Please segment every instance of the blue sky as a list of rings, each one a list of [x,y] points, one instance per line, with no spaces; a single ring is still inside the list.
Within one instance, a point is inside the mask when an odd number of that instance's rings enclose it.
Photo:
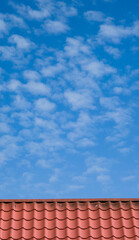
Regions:
[[[139,89],[139,21],[138,17],[139,5],[138,0],[88,0],[84,1],[78,0],[65,0],[61,1],[49,0],[38,0],[14,1],[0,2],[0,131],[0,198],[102,198],[139,197],[139,129],[138,125],[139,113],[138,105],[139,97],[138,93]]]

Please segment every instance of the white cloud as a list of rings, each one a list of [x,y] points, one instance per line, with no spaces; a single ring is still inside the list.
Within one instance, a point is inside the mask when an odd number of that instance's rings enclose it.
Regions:
[[[88,45],[83,43],[83,39],[81,38],[67,38],[66,41],[66,46],[64,48],[66,56],[72,57],[80,55],[78,54],[80,53],[89,54],[90,52],[89,46]]]
[[[139,37],[139,21],[135,21],[132,27],[131,28],[131,32],[133,36]]]
[[[23,19],[18,16],[12,14],[8,14],[5,16],[8,21],[10,27],[12,28],[13,26],[16,27],[23,28],[27,28],[27,27]]]
[[[70,122],[68,122],[64,127],[69,130],[67,136],[69,140],[75,142],[76,140],[76,145],[80,145],[85,139],[91,140],[91,142],[94,138],[93,132],[92,129],[92,122],[91,118],[89,114],[83,111],[81,111],[76,121]]]
[[[16,9],[19,14],[31,20],[41,20],[48,17],[52,14],[52,11],[54,11],[54,7],[52,1],[47,1],[45,5],[41,3],[43,2],[40,1],[36,1],[40,4],[36,4],[38,5],[38,8],[34,9],[33,10],[30,6],[22,4],[19,5],[12,2],[9,3]]]
[[[12,14],[5,13],[5,14],[0,13],[0,18],[1,18],[0,22],[3,21],[6,28],[7,29],[6,32],[7,33],[10,31],[7,31],[15,27],[18,28],[27,28],[27,26],[22,18],[16,15]]]
[[[97,182],[98,180],[101,184],[105,185],[104,184],[108,183],[111,179],[109,175],[103,175],[105,174],[97,176]]]
[[[7,85],[7,88],[11,91],[16,91],[20,88],[22,84],[17,80],[16,79],[12,79],[12,81],[11,79]]]
[[[77,15],[77,10],[76,8],[72,6],[68,6],[65,2],[56,1],[50,0],[52,1],[37,0],[36,2],[37,8],[32,8],[28,5],[21,4],[19,5],[15,4],[12,2],[10,2],[13,7],[18,11],[18,13],[27,18],[31,20],[36,20],[38,21],[49,18],[50,17],[53,15],[58,16],[64,18],[75,16]]]
[[[128,36],[129,34],[130,36],[130,30],[129,28],[125,28],[122,26],[118,26],[110,24],[104,24],[100,26],[99,35],[100,36],[103,38],[105,39],[103,40],[108,40],[113,42],[115,43],[119,43],[122,37],[123,38],[124,38]]]
[[[108,173],[110,169],[110,164],[109,162],[110,160],[104,157],[89,156],[85,161],[86,168],[82,175],[78,176],[74,176],[73,179],[74,181],[83,182],[89,181],[90,176],[91,177],[95,177],[97,181],[101,183],[103,187],[107,184],[108,184],[107,188],[109,188],[109,184],[111,179],[110,175]]]
[[[135,176],[134,175],[130,175],[125,177],[124,178],[123,176],[122,181],[127,182],[125,181],[130,181],[135,179]]]
[[[19,66],[23,65],[28,62],[28,56],[25,57],[23,53],[23,51],[20,51],[23,49],[19,49],[15,47],[11,46],[12,47],[6,46],[0,46],[0,59],[3,61],[11,61],[14,65]]]
[[[130,152],[131,150],[131,148],[129,147],[122,147],[124,148],[119,148],[119,150],[122,154],[126,154]]]
[[[120,42],[122,38],[126,38],[132,36],[134,36],[139,37],[139,21],[137,21],[130,27],[125,27],[122,25],[115,25],[111,23],[105,23],[100,26],[100,28],[98,36],[103,40],[109,41],[115,43],[115,44]]]
[[[64,92],[64,95],[67,100],[71,105],[73,110],[77,110],[85,108],[88,109],[88,108],[90,109],[94,109],[93,104],[93,100],[91,96],[91,93],[87,91],[69,91],[71,90]]]
[[[139,81],[135,81],[132,86],[131,89],[133,91],[138,91],[139,89]]]
[[[134,46],[130,49],[134,52],[132,53],[137,53],[139,51],[139,47],[135,46]]]
[[[8,158],[5,152],[0,152],[0,164],[1,164],[5,163],[8,159]]]
[[[15,108],[20,109],[25,109],[23,110],[30,108],[31,104],[29,103],[27,99],[20,95],[16,95],[14,98],[13,104]]]
[[[64,69],[65,71],[65,66],[60,63],[55,64],[57,65],[48,65],[47,67],[43,67],[41,71],[41,73],[44,75],[42,76],[49,77],[55,77],[55,75],[61,73]]]
[[[24,78],[28,79],[29,80],[35,81],[40,79],[40,75],[37,71],[29,70],[25,70],[23,73]]]
[[[31,93],[35,95],[44,95],[48,96],[50,93],[50,89],[47,85],[40,82],[37,82],[32,81],[28,82],[28,83],[24,85],[24,89],[25,89]]]
[[[11,132],[10,130],[9,134],[2,135],[0,139],[0,149],[1,147],[0,156],[0,162],[3,163],[6,161],[10,161],[8,160],[14,161],[18,155],[21,150],[21,147],[19,145],[20,140],[16,135],[16,137],[11,135],[10,136]]]
[[[84,185],[79,185],[75,184],[77,185],[73,184],[75,185],[70,185],[67,187],[71,190],[77,191],[77,190],[85,188],[84,187]]]
[[[138,69],[134,69],[131,73],[131,76],[134,77],[139,76],[139,67]]]
[[[89,21],[94,21],[101,22],[105,20],[104,14],[102,12],[98,11],[88,11],[84,13],[85,18]]]
[[[59,9],[65,17],[70,17],[78,15],[76,14],[78,13],[76,8],[72,6],[68,6],[64,3],[66,2],[58,2],[58,7]]]
[[[86,164],[86,169],[83,174],[84,176],[93,175],[91,174],[96,174],[97,176],[102,175],[106,172],[108,172],[108,166],[107,168],[108,161],[109,160],[104,157],[99,157],[93,156],[88,158],[87,158],[85,162]]]
[[[131,70],[127,66],[129,75],[127,78],[119,77],[116,73],[120,73],[127,70],[121,69],[121,65],[117,65],[117,71],[111,58],[105,59],[101,55],[103,46],[105,51],[112,55],[114,58],[118,58],[120,54],[119,48],[112,46],[102,45],[100,49],[95,40],[95,36],[89,35],[86,37],[76,37],[60,38],[61,46],[57,41],[58,36],[50,36],[42,31],[43,36],[36,36],[35,39],[26,37],[32,33],[37,26],[44,27],[39,23],[28,20],[43,20],[47,23],[51,22],[61,22],[67,25],[66,17],[75,16],[78,12],[72,7],[68,7],[65,1],[61,3],[54,1],[59,7],[59,11],[54,12],[52,18],[46,17],[48,9],[39,5],[38,1],[33,10],[28,6],[25,10],[28,15],[27,23],[30,25],[28,29],[14,29],[21,34],[26,30],[28,31],[22,43],[20,35],[14,34],[8,40],[12,39],[12,44],[7,44],[12,47],[4,46],[0,46],[1,56],[1,60],[5,59],[16,60],[16,62],[24,62],[25,58],[29,60],[25,66],[18,67],[8,62],[1,63],[4,70],[1,77],[1,100],[5,105],[0,109],[7,116],[8,121],[2,118],[2,123],[0,123],[0,131],[7,132],[16,136],[15,138],[20,139],[21,143],[12,142],[9,149],[8,144],[4,145],[5,150],[0,153],[2,159],[12,159],[15,167],[19,159],[31,162],[31,168],[37,176],[34,178],[36,185],[39,178],[43,173],[46,181],[51,187],[54,183],[63,179],[59,173],[60,164],[57,161],[58,154],[64,163],[65,169],[60,170],[62,174],[66,174],[66,167],[72,168],[77,173],[78,162],[74,169],[70,164],[70,159],[78,157],[82,160],[83,174],[81,169],[78,169],[79,178],[77,175],[76,179],[89,181],[91,180],[96,181],[97,187],[99,183],[107,182],[110,178],[109,173],[110,165],[114,162],[113,158],[109,163],[107,157],[99,160],[96,156],[90,160],[90,163],[84,162],[84,159],[96,152],[108,133],[111,134],[111,139],[115,137],[120,142],[120,138],[127,136],[125,133],[125,127],[130,121],[130,115],[136,115],[128,109],[124,109],[128,106],[128,100],[132,108],[137,93],[135,92],[134,99],[120,96],[114,97],[113,95],[125,93],[124,89],[131,85],[137,87],[136,83],[131,81],[130,77],[137,77],[138,71],[134,72],[130,75]],[[67,186],[68,191],[82,189],[83,185],[78,185],[77,181],[73,184],[65,184],[63,188]],[[100,12],[92,11],[97,14],[92,16],[95,21],[102,21],[103,17]],[[127,151],[126,144],[122,144],[113,151]],[[37,48],[30,52],[22,50],[32,49],[32,45],[31,40],[36,42]],[[22,25],[22,18],[16,19],[14,16],[15,25]],[[106,142],[103,148],[105,154],[105,145],[115,147],[115,143]],[[72,176],[67,175],[67,181],[71,181]],[[133,30],[137,33],[137,25]],[[47,192],[47,184],[43,184]],[[63,15],[57,15],[63,11]],[[52,177],[49,170],[52,169]],[[128,124],[127,131],[130,130]],[[104,25],[108,25],[107,21]],[[41,39],[41,43],[37,39]],[[17,148],[17,144],[21,149]],[[70,22],[74,25],[73,21]]]
[[[41,112],[41,111],[43,112],[47,111],[45,112],[53,111],[56,107],[56,105],[45,98],[41,98],[35,101],[35,103],[36,109]]]
[[[119,101],[118,97],[100,97],[100,104],[104,107],[108,109],[115,109],[118,105],[119,107]]]
[[[107,171],[107,169],[98,165],[97,164],[96,166],[94,162],[91,167],[91,164],[87,169],[84,174],[87,175],[94,173],[99,173]]]
[[[45,30],[49,33],[57,35],[58,34],[65,33],[70,29],[67,24],[61,21],[57,20],[47,20],[44,25]]]
[[[13,47],[4,46],[0,46],[0,51],[2,60],[13,60],[15,56],[15,48]]]
[[[104,49],[107,53],[111,55],[116,59],[120,57],[121,53],[119,49],[117,48],[111,47],[113,46],[105,46]]]
[[[23,172],[22,177],[23,175],[24,181],[27,183],[25,184],[26,186],[28,182],[30,182],[33,178],[33,173],[29,172]]]
[[[90,147],[95,145],[95,142],[87,138],[84,138],[78,141],[78,145],[84,147],[89,147],[90,145]]]
[[[57,126],[54,122],[55,121],[51,121],[38,117],[36,118],[35,119],[35,124],[38,128],[39,127],[49,130],[47,129],[51,130],[49,129],[53,130],[56,130]]]
[[[121,87],[114,87],[113,91],[114,89],[114,93],[119,94],[121,94],[123,92],[123,88]]]
[[[52,161],[51,160],[47,160],[41,159],[37,161],[36,164],[36,165],[41,167],[44,168],[51,168],[52,164]]]
[[[10,80],[7,84],[3,84],[1,88],[1,90],[5,91],[8,90],[12,92],[22,92],[24,91],[29,92],[34,95],[42,95],[46,96],[50,95],[50,87],[45,84],[40,82],[30,81],[28,83],[24,84],[19,81],[15,79]]]
[[[50,183],[57,182],[60,174],[60,169],[56,168],[52,171],[55,172],[53,174],[49,179],[49,181]]]
[[[84,64],[85,63],[82,63],[82,67],[85,71],[86,70],[94,76],[98,78],[103,77],[103,76],[111,74],[116,73],[116,69],[113,67],[109,65],[102,62],[103,61],[98,61],[96,58],[95,60]]]
[[[125,109],[121,107],[117,107],[114,111],[111,111],[107,112],[104,118],[106,117],[107,121],[108,120],[112,119],[111,120],[115,121],[115,123],[116,123],[119,128],[120,126],[120,128],[124,126],[125,127],[131,120],[130,113],[129,109]]]
[[[8,28],[5,22],[3,21],[5,20],[0,19],[0,37],[5,33],[7,33],[8,29]]]
[[[86,131],[86,127],[89,127],[91,123],[91,119],[89,114],[88,113],[84,111],[80,111],[79,114],[79,115],[76,121],[71,121],[71,122],[69,121],[66,126],[63,126],[70,129],[71,129],[73,128],[77,130],[78,128],[79,130],[79,132],[83,133],[84,128]],[[88,137],[88,132],[87,135]]]
[[[27,14],[26,12],[26,17],[31,18],[29,19],[41,20],[50,16],[51,14],[51,9],[46,8],[38,10],[34,9],[32,9],[29,5],[28,7],[27,5],[26,10]]]
[[[29,39],[25,38],[22,36],[15,34],[9,37],[11,38],[8,39],[10,43],[16,44],[16,47],[20,49],[23,49],[28,50],[34,46],[35,46],[34,43],[32,43]]]
[[[10,129],[9,125],[5,122],[0,122],[0,133],[6,133],[10,131]]]

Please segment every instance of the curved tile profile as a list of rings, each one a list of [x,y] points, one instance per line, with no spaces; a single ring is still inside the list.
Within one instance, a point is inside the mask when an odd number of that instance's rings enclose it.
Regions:
[[[139,240],[139,199],[122,199],[110,200],[98,199],[100,200],[87,199],[75,200],[72,199],[68,200],[0,200],[0,239],[6,239],[10,240],[19,239],[23,240],[27,239],[36,240],[65,240],[80,239],[91,240],[98,239],[107,240],[105,239],[112,240],[116,239],[125,240],[131,239],[134,240]]]

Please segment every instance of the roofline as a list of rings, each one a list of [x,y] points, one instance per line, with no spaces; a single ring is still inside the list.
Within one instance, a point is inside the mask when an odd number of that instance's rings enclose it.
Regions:
[[[88,198],[86,199],[82,198],[76,199],[72,198],[70,199],[0,199],[0,202],[85,202],[90,201],[95,202],[96,200],[96,202],[100,201],[101,202],[116,201],[118,202],[119,201],[139,201],[139,198]]]

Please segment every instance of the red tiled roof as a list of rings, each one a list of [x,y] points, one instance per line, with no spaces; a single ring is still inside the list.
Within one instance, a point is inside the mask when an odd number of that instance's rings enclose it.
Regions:
[[[99,239],[103,240],[108,239],[112,240],[117,239],[126,240],[130,239],[135,240],[139,239],[139,199],[111,199],[107,200],[101,199],[85,199],[77,200],[71,199],[69,200],[0,200],[0,239],[29,239],[33,240],[37,239],[51,239],[55,240],[64,239],[70,240],[73,239],[80,240],[84,239],[88,240]]]

